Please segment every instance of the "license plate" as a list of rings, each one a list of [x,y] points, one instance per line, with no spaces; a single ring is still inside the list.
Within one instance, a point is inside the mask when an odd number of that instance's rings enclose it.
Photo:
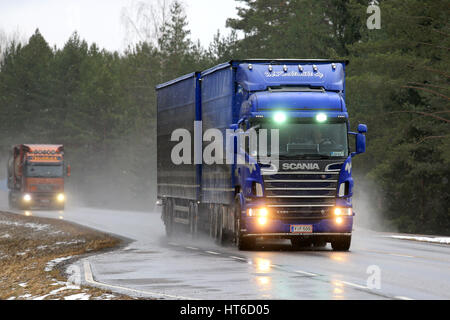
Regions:
[[[313,231],[313,226],[311,225],[290,225],[290,232],[293,233],[312,233]]]

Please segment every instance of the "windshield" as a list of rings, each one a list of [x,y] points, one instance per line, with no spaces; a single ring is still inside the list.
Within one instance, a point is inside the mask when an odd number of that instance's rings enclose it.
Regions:
[[[267,145],[269,150],[271,145],[270,136],[271,138],[270,129],[279,129],[279,158],[319,158],[344,157],[348,157],[347,130],[346,123],[342,122],[338,123],[288,123],[279,124],[268,122],[252,123],[256,130],[267,129]],[[276,152],[272,149],[272,155]]]
[[[61,164],[57,165],[43,165],[27,164],[26,169],[26,176],[31,177],[49,177],[47,178],[54,177],[63,177],[63,167]]]

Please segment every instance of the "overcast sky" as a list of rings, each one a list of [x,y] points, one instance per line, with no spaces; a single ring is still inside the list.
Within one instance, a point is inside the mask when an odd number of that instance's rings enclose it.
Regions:
[[[27,40],[37,27],[51,46],[62,47],[72,33],[76,30],[82,39],[86,39],[89,43],[95,42],[101,47],[111,50],[123,50],[125,46],[125,28],[121,21],[122,8],[130,7],[132,3],[138,0],[0,0],[0,30],[10,33],[18,30]],[[184,0],[192,40],[199,39],[206,48],[219,28],[222,34],[228,34],[229,30],[225,28],[226,19],[230,17],[236,17],[236,7],[240,4],[234,0]],[[140,0],[146,2],[155,0]]]

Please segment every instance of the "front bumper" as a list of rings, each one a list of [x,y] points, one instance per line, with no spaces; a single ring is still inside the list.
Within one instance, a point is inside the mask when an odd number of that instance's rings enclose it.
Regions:
[[[61,201],[57,198],[59,193],[54,194],[52,193],[29,193],[30,197],[31,195],[31,200],[27,201],[25,201],[22,196],[21,200],[23,205],[25,205],[31,208],[33,207],[44,208],[62,206],[65,204],[65,199]]]
[[[353,224],[353,216],[342,216],[342,223],[338,224],[335,217],[320,219],[298,219],[292,220],[270,219],[269,217],[264,225],[259,224],[256,217],[247,217],[241,230],[243,236],[248,237],[264,237],[283,238],[324,236],[325,237],[340,236],[344,235],[348,236],[351,235]],[[312,232],[298,233],[294,233],[290,232],[290,225],[312,225]]]

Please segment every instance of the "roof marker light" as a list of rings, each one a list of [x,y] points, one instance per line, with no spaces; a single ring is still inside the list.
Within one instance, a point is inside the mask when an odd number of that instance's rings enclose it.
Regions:
[[[303,71],[303,67],[300,65],[298,65],[298,68],[301,73]]]
[[[318,67],[315,65],[313,65],[313,69],[315,72],[318,71]]]
[[[282,123],[286,121],[286,114],[282,112],[276,112],[274,115],[274,121],[278,123]]]
[[[319,122],[325,122],[327,119],[327,115],[324,113],[320,113],[316,115],[316,120]]]
[[[288,69],[286,65],[283,66],[283,71],[286,72],[287,72]]]
[[[252,70],[253,68],[252,64],[249,64],[248,67],[249,70]]]
[[[273,68],[272,65],[269,65],[268,69],[270,73],[271,71],[272,73]]]
[[[332,69],[335,70],[336,68],[336,64],[334,63],[332,63]]]

